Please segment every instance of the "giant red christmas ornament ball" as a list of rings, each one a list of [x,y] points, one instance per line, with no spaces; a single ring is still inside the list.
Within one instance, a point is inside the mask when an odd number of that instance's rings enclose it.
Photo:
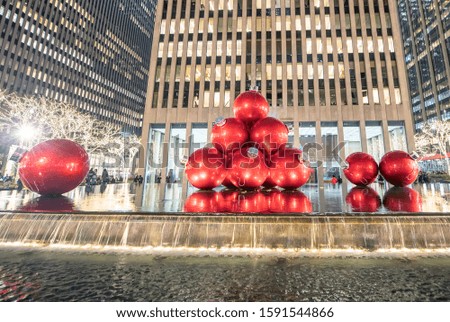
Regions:
[[[259,147],[263,148],[269,153],[274,153],[283,146],[287,144],[288,140],[289,131],[286,125],[278,119],[270,117],[262,119],[255,123],[250,132],[250,137],[251,141],[257,143]]]
[[[312,204],[308,197],[303,193],[299,191],[284,191],[280,192],[276,191],[271,194],[270,206],[269,210],[273,213],[286,213],[284,214],[293,213],[311,213],[313,210]]]
[[[369,185],[375,181],[378,175],[378,165],[374,158],[370,155],[366,153],[359,152],[351,154],[347,157],[346,161],[348,165],[343,171],[348,180],[352,183],[356,185],[363,186]]]
[[[259,92],[254,90],[251,90],[246,92],[242,93],[236,98],[234,102],[233,109],[235,117],[243,122],[249,128],[260,119],[267,117],[269,110],[269,104],[265,98]]]
[[[185,172],[188,180],[195,188],[208,190],[212,189],[221,185],[225,178],[227,173],[226,170],[224,156],[215,148],[203,148],[196,151],[190,156],[186,165]]]
[[[222,183],[223,186],[229,189],[234,189],[236,188],[231,181],[228,174],[227,175]]]
[[[263,183],[263,187],[267,189],[271,189],[276,187],[277,185],[277,184],[273,179],[271,175],[270,169],[274,167],[274,166],[271,160],[272,155],[266,155],[265,162],[269,169],[269,173],[267,178],[265,182]]]
[[[184,205],[184,211],[194,213],[213,213],[221,211],[223,204],[223,200],[221,194],[217,192],[213,191],[197,191],[188,197]]]
[[[408,187],[394,187],[387,191],[383,199],[383,204],[388,210],[396,212],[422,212],[422,198],[419,192]]]
[[[395,186],[402,187],[406,186],[413,183],[417,178],[419,171],[419,167],[417,162],[407,153],[403,151],[393,151],[384,155],[380,162],[379,169],[382,175],[387,181]]]
[[[301,150],[290,148],[280,150],[280,151],[272,157],[273,166],[270,170],[270,176],[277,186],[281,188],[290,190],[297,189],[306,184],[310,178],[312,170],[304,164],[301,158]]]
[[[376,212],[381,206],[381,199],[376,191],[369,187],[358,186],[353,188],[348,194],[346,198],[346,203],[351,206],[352,211],[357,212]]]
[[[233,153],[229,166],[228,172],[229,178],[233,185],[239,188],[246,189],[255,189],[260,187],[266,180],[269,174],[269,170],[265,163],[264,156],[257,148],[245,148]]]
[[[43,195],[59,195],[71,191],[83,182],[89,170],[89,157],[85,150],[78,144],[72,141],[64,139],[55,139],[40,143],[24,154],[20,161],[18,170],[20,178],[24,185],[30,190]]]
[[[229,151],[233,149],[243,147],[241,146],[249,140],[249,134],[246,125],[241,121],[236,118],[228,118],[226,119],[218,119],[212,129],[212,134],[211,139],[213,144],[218,150],[222,152]]]

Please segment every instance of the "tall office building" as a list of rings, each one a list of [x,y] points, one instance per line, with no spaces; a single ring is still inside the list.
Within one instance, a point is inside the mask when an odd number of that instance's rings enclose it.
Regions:
[[[316,178],[320,181],[339,170],[339,165],[334,154],[340,142],[346,142],[339,154],[342,158],[355,151],[367,151],[379,159],[387,151],[395,149],[413,149],[413,127],[396,2],[386,0],[244,0],[194,1],[166,0],[158,2],[146,108],[142,135],[147,142],[147,179],[153,181],[155,175],[168,173],[176,179],[184,178],[178,161],[206,142],[214,120],[219,116],[232,116],[232,105],[237,94],[257,85],[271,105],[271,115],[279,118],[291,126],[290,141],[296,146],[302,146],[314,161],[322,161],[325,166],[319,167]],[[164,149],[164,142],[171,144],[176,149]],[[163,169],[159,169],[159,164],[164,164]]]
[[[405,51],[405,60],[407,67],[413,115],[416,130],[420,129],[427,120],[441,119],[446,120],[450,119],[450,0],[399,0],[399,11]]]
[[[146,95],[156,0],[115,0],[101,1],[79,0],[0,0],[0,89],[24,95],[40,95],[53,99],[69,103],[98,118],[121,128],[126,132],[140,132]]]

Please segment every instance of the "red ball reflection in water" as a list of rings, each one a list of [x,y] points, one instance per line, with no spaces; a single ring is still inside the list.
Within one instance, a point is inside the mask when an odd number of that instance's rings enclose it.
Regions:
[[[233,213],[237,211],[237,204],[240,193],[238,190],[224,190],[220,192],[221,198],[221,202],[220,211],[226,213]]]
[[[387,191],[383,199],[383,205],[389,210],[395,212],[422,212],[422,198],[419,192],[415,190],[408,187],[394,187]]]
[[[348,180],[354,184],[364,186],[368,185],[374,182],[378,175],[378,165],[374,158],[370,155],[366,153],[358,152],[352,154],[347,157],[346,162],[348,163],[348,167],[345,169],[343,171]]]
[[[251,128],[257,121],[268,116],[269,110],[269,104],[265,98],[259,92],[254,90],[251,90],[240,94],[235,100],[233,106],[234,116],[245,124],[246,124],[247,128]]]
[[[21,211],[28,212],[60,212],[69,213],[74,212],[75,207],[73,201],[67,197],[61,196],[54,196],[56,197],[48,196],[41,196],[30,201],[20,208]]]
[[[217,192],[213,191],[198,191],[190,195],[185,202],[184,207],[184,212],[195,213],[213,213],[220,212],[223,205],[223,200],[221,194]]]
[[[303,193],[299,191],[296,190],[292,191],[281,191],[271,193],[270,208],[270,212],[275,213],[311,213],[313,210],[312,204],[308,197]]]
[[[236,204],[235,212],[242,213],[266,213],[268,210],[268,201],[265,195],[258,191],[253,191],[251,192],[246,192],[239,194]]]
[[[89,170],[89,157],[83,147],[73,141],[62,139],[56,139],[43,142],[34,147],[21,158],[18,169],[20,178],[24,185],[30,190],[42,195],[59,195],[71,191],[83,182]]]
[[[406,186],[413,183],[417,178],[419,171],[419,167],[417,162],[407,153],[403,151],[393,151],[384,155],[380,162],[379,169],[381,174],[387,181],[395,186],[402,187]]]
[[[354,187],[348,194],[346,198],[346,203],[351,206],[353,212],[376,212],[381,206],[381,199],[378,194],[375,190],[369,187]]]

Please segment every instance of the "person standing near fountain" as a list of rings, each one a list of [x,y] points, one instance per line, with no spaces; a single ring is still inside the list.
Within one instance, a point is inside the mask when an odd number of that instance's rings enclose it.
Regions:
[[[109,175],[107,170],[105,169],[103,169],[102,176],[102,183],[106,185],[108,183],[109,179]]]

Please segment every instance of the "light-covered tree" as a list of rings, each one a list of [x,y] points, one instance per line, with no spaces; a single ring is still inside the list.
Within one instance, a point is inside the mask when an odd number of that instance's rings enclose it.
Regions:
[[[128,168],[133,172],[133,163],[135,158],[141,147],[141,139],[134,134],[124,134],[116,137],[114,139],[107,147],[107,151],[109,155],[116,159],[115,163],[116,167],[121,168],[126,177],[128,173],[125,173],[126,160],[128,157]]]
[[[121,135],[119,129],[99,120],[90,114],[82,112],[72,105],[43,98],[29,97],[23,97],[12,94],[6,94],[0,91],[0,127],[16,137],[19,144],[29,147],[49,139],[69,139],[78,143],[84,147],[89,154],[105,152],[108,145]]]
[[[445,161],[447,166],[447,170],[450,175],[450,161],[448,157],[448,153],[450,152],[450,121],[444,121],[438,120],[425,123],[423,127],[420,132],[415,135],[416,148],[419,154],[424,155],[429,155],[439,153],[444,156]]]

